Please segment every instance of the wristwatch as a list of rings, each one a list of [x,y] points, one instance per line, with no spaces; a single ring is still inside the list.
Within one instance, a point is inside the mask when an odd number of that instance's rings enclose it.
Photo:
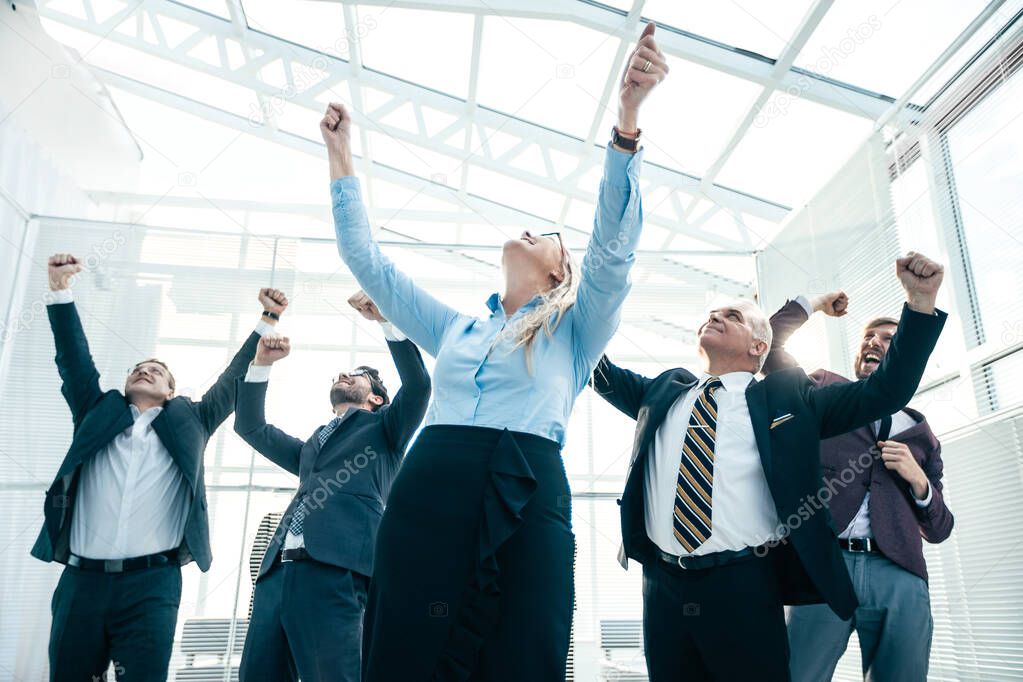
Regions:
[[[617,126],[613,126],[612,131],[612,144],[626,150],[633,152],[637,151],[639,141],[642,131],[637,129],[634,137],[627,137],[621,134]]]

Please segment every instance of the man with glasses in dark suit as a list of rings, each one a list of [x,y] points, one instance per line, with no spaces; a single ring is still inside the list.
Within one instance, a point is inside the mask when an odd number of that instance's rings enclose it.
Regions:
[[[417,347],[389,325],[366,294],[358,292],[348,302],[366,318],[380,323],[403,385],[392,401],[376,369],[364,366],[331,377],[330,401],[334,417],[304,442],[265,422],[264,405],[271,365],[291,353],[287,337],[264,338],[244,381],[239,381],[235,430],[247,443],[276,464],[299,477],[299,487],[264,555],[256,583],[252,615],[242,655],[240,678],[243,682],[296,680],[357,682],[361,676],[362,621],[373,564],[374,544],[386,498],[410,440],[425,415],[431,391],[430,380]]]

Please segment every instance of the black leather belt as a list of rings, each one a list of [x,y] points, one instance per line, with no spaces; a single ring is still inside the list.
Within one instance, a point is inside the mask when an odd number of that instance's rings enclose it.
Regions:
[[[685,556],[678,556],[660,551],[660,557],[665,563],[684,570],[700,570],[722,566],[755,557],[755,552],[753,548],[748,547],[741,550],[725,550],[705,555]]]
[[[850,539],[839,538],[839,543],[842,548],[847,551],[859,553],[882,553],[875,540],[871,538],[848,538]]]
[[[152,567],[176,564],[178,557],[178,550],[174,549],[159,553],[123,559],[89,559],[72,554],[69,558],[67,564],[84,571],[108,573],[119,573],[127,571],[139,570]]]
[[[281,557],[282,562],[300,561],[312,559],[311,557],[304,547],[299,547],[282,550]]]

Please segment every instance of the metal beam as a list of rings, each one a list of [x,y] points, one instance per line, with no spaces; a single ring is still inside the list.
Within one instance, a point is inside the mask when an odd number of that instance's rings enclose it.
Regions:
[[[626,11],[585,0],[331,0],[347,4],[468,13],[566,21],[611,35],[619,35],[626,22]],[[733,76],[765,85],[773,80],[772,75],[776,60],[688,32],[679,27],[656,22],[659,30],[658,44],[665,53]],[[801,69],[791,69],[780,82],[778,88],[798,93],[801,98],[873,120],[880,118],[895,100],[887,96]]]
[[[701,185],[708,190],[712,187],[715,179],[745,135],[765,104],[780,85],[797,57],[833,4],[834,0],[817,0],[802,21],[783,51],[771,72],[770,80],[766,83],[744,118],[738,125],[732,136],[716,159],[707,170],[701,181]]]
[[[157,25],[164,18],[193,27],[194,33],[177,44],[149,42],[141,32],[133,34],[114,29],[131,22],[132,16],[122,12],[112,20],[97,23],[63,12],[55,2],[40,1],[39,13],[46,18],[177,63],[242,86],[272,98],[285,98],[288,102],[318,111],[324,107],[319,97],[344,82],[355,81],[390,95],[391,99],[372,111],[354,113],[358,123],[376,132],[450,157],[457,163],[469,163],[545,189],[555,188],[574,198],[594,204],[596,192],[552,175],[549,169],[533,171],[513,165],[514,161],[534,148],[551,149],[578,158],[588,172],[602,165],[602,148],[586,146],[583,140],[477,105],[470,119],[466,114],[466,101],[362,67],[357,76],[348,62],[251,29],[244,31],[243,41],[259,56],[238,67],[198,57],[190,53],[200,40],[212,38],[219,43],[238,39],[236,29],[230,22],[183,5],[145,1],[134,9],[135,15]],[[643,171],[649,190],[659,187],[701,195],[731,209],[776,222],[787,214],[788,208],[732,189],[716,186],[706,193],[701,190],[699,178],[648,163]],[[431,135],[424,129],[411,131],[386,122],[386,112],[409,103],[417,113],[416,121],[423,121],[422,110],[435,110],[453,117],[456,121],[440,135]],[[465,158],[464,135],[475,124],[516,137],[521,141],[505,154],[495,156],[486,146]],[[683,224],[653,215],[648,223],[728,248],[742,245],[715,235],[686,230]],[[300,82],[304,87],[284,90],[261,81],[260,72],[270,66],[284,71],[289,82]],[[310,64],[319,75],[310,76]],[[296,78],[296,67],[303,69]]]

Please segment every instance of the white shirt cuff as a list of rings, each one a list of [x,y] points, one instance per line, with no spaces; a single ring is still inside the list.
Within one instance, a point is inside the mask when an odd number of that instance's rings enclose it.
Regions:
[[[272,335],[276,333],[275,328],[269,324],[262,320],[260,320],[255,327],[254,331],[261,336]]]
[[[793,300],[798,303],[803,307],[806,312],[808,317],[812,317],[814,310],[809,301],[805,296],[799,295]]]
[[[927,507],[930,503],[932,499],[932,488],[930,483],[928,482],[927,494],[924,499],[921,500],[916,498],[915,494],[911,493],[913,496],[914,501],[917,506],[921,508]]]
[[[64,289],[47,291],[44,297],[47,305],[64,304],[73,302],[72,290],[69,287]]]
[[[264,383],[268,381],[272,365],[260,365],[258,366],[250,363],[244,381],[248,383]]]
[[[401,331],[397,329],[389,322],[381,322],[380,325],[383,331],[386,340],[394,342],[399,342],[407,340],[407,338]]]

